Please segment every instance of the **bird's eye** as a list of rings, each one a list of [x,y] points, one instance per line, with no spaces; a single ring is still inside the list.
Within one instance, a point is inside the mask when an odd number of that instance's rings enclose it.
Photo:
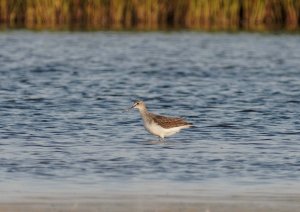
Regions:
[[[141,103],[137,102],[137,106],[138,105]]]

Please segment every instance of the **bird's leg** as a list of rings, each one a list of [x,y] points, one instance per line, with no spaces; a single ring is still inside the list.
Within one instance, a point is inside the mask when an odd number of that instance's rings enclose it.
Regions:
[[[166,143],[165,142],[165,141],[164,137],[159,137],[159,141],[162,142]]]

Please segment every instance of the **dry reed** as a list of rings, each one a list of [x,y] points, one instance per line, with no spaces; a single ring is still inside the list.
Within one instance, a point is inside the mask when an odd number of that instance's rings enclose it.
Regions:
[[[0,0],[0,24],[9,27],[22,27],[32,29],[58,29],[62,27],[86,29],[150,29],[175,28],[213,30],[238,30],[242,29],[249,30],[274,29],[291,29],[295,30],[299,29],[300,23],[300,0]]]

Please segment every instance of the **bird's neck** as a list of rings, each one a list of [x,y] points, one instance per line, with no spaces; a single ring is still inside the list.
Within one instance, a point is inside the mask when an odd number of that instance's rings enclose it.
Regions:
[[[142,116],[148,113],[148,111],[146,107],[142,108],[140,108],[139,111]]]
[[[140,114],[144,121],[147,121],[148,119],[148,113],[149,113],[147,109],[148,108],[143,108],[139,110]]]

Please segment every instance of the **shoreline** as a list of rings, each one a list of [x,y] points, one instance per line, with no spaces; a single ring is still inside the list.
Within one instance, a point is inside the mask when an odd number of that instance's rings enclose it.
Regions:
[[[38,186],[30,190],[22,188],[13,190],[0,188],[1,193],[6,195],[1,195],[0,202],[0,211],[10,211],[14,212],[23,211],[39,211],[43,212],[54,211],[79,211],[110,211],[114,212],[123,211],[127,212],[132,211],[192,211],[215,212],[248,212],[252,211],[259,212],[295,212],[299,210],[300,206],[300,190],[292,185],[287,187],[275,186],[251,186],[232,188],[230,191],[230,186],[220,186],[201,188],[192,189],[188,186],[161,185],[148,184],[141,187],[139,184],[132,188],[118,189],[114,188],[110,185],[91,188],[87,189],[78,187],[66,187],[47,189]]]
[[[204,197],[171,195],[129,195],[89,196],[75,197],[60,194],[59,196],[53,197],[38,196],[25,199],[13,200],[2,202],[0,204],[0,211],[40,211],[42,212],[55,211],[107,211],[115,212],[122,211],[188,211],[219,212],[237,212],[241,211],[246,212],[254,211],[259,212],[295,212],[299,210],[300,204],[300,195],[287,198],[284,196],[269,197],[271,196],[236,195],[223,197]]]

